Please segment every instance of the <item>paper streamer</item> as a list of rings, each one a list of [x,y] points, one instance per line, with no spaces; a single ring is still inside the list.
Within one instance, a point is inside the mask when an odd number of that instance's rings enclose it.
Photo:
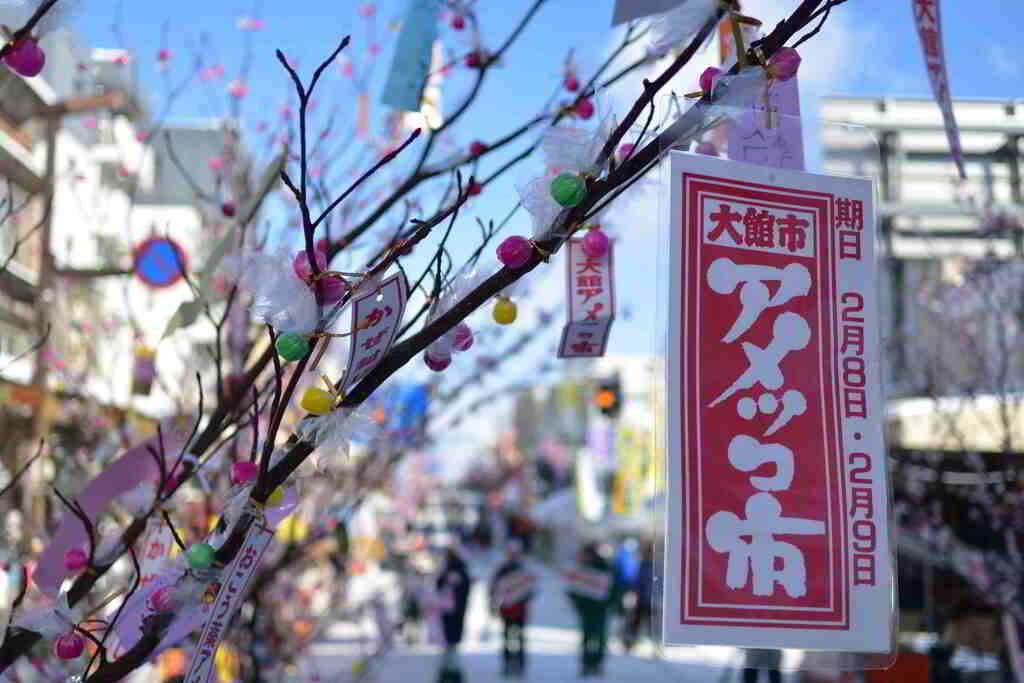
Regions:
[[[432,45],[438,36],[438,23],[439,5],[438,0],[411,0],[402,24],[402,28],[397,41],[389,75],[383,90],[381,101],[383,104],[407,111],[419,111],[423,93],[430,70]]]
[[[769,167],[805,170],[800,111],[798,82],[795,76],[786,81],[770,81],[764,97],[755,99],[748,111],[726,122],[728,158]]]
[[[942,114],[950,151],[958,170],[961,179],[966,179],[958,126],[954,115],[945,63],[941,29],[940,0],[911,0],[912,10],[933,93]]]
[[[154,595],[162,589],[172,587],[185,573],[184,568],[172,566],[163,570],[144,587],[140,588],[127,603],[115,627],[119,641],[126,650],[131,648],[141,637],[143,620],[155,613]],[[200,627],[211,612],[212,604],[199,602],[179,611],[154,653],[157,654],[176,644]],[[267,526],[273,529],[294,510],[298,502],[298,493],[293,487],[285,490],[281,505],[267,510],[265,515]]]
[[[215,654],[234,613],[241,603],[249,583],[258,566],[266,549],[273,538],[274,532],[271,527],[258,523],[251,526],[239,551],[232,563],[224,571],[217,594],[205,624],[191,665],[184,679],[185,683],[208,683],[214,673]]]
[[[93,524],[111,502],[123,494],[135,488],[144,481],[159,479],[159,469],[155,460],[148,450],[152,446],[159,454],[160,444],[158,436],[154,436],[130,449],[91,480],[75,499],[81,506]],[[64,552],[72,548],[79,548],[88,551],[88,536],[80,519],[66,510],[58,529],[40,558],[38,565],[33,575],[33,581],[42,592],[51,596],[56,595],[62,582],[73,574],[64,565]],[[165,456],[170,467],[185,443],[192,425],[192,418],[177,418],[164,421],[162,427]]]

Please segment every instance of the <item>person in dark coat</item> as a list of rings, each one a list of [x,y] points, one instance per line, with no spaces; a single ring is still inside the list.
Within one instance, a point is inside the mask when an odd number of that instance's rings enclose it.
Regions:
[[[525,630],[528,614],[528,603],[533,597],[533,588],[525,588],[510,595],[502,595],[499,591],[503,587],[502,582],[513,581],[529,575],[523,561],[522,544],[518,539],[512,539],[508,545],[506,559],[493,576],[489,592],[492,607],[497,611],[503,621],[503,677],[522,677],[525,671],[526,655]],[[504,590],[509,590],[506,583]]]
[[[446,648],[441,674],[441,681],[462,680],[455,664],[455,653],[462,639],[471,581],[466,563],[453,548],[447,548],[444,566],[436,582],[436,589],[442,600],[441,622]]]
[[[577,558],[579,566],[595,575],[606,575],[608,588],[602,597],[592,594],[586,595],[569,590],[568,594],[580,620],[581,630],[581,676],[586,677],[603,675],[603,662],[607,646],[607,621],[610,608],[618,602],[620,589],[611,566],[599,553],[595,545],[589,544],[582,548]]]

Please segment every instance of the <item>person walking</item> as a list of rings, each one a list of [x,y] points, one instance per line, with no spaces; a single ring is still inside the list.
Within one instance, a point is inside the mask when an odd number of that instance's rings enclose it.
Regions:
[[[577,557],[578,566],[567,572],[568,585],[567,592],[580,620],[581,631],[580,652],[582,677],[599,676],[603,674],[603,662],[607,647],[607,623],[609,610],[618,600],[619,587],[610,565],[599,553],[595,545],[589,543],[581,549]]]
[[[764,649],[746,649],[743,673],[743,683],[757,683],[763,670],[770,683],[781,683],[782,676],[779,668],[781,664],[781,651]]]
[[[435,585],[441,604],[441,620],[445,649],[438,683],[461,683],[463,678],[456,659],[457,649],[462,639],[471,581],[466,563],[456,550],[450,547],[446,551],[444,564]]]
[[[507,545],[505,561],[499,566],[492,579],[489,592],[492,610],[497,611],[503,622],[503,677],[521,677],[525,674],[526,654],[525,630],[528,614],[528,604],[534,595],[533,587],[535,580],[524,564],[522,543],[517,539],[511,539]]]

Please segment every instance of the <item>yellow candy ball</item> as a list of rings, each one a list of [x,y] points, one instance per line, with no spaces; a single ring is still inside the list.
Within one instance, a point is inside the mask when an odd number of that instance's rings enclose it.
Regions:
[[[300,403],[301,407],[310,413],[317,415],[324,415],[332,409],[334,402],[334,397],[327,391],[315,387],[311,387],[306,389],[302,396]]]
[[[516,320],[517,314],[517,307],[515,303],[505,297],[500,297],[495,305],[492,313],[494,321],[499,324],[506,325],[510,324]]]
[[[283,499],[283,493],[279,486],[271,493],[267,500],[267,504],[272,507],[276,507],[280,505]]]
[[[358,674],[362,673],[365,667],[363,662],[361,660],[357,660],[352,663],[352,670],[354,674]]]

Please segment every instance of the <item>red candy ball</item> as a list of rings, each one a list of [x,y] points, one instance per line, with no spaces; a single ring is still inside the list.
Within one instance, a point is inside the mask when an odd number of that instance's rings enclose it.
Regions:
[[[711,92],[714,80],[718,75],[722,73],[721,69],[714,67],[707,67],[702,73],[699,78],[699,85],[702,91],[707,92]]]
[[[567,91],[572,92],[576,92],[579,87],[579,82],[575,75],[567,75],[564,81],[564,86]]]
[[[487,146],[479,141],[473,141],[470,146],[470,156],[479,156],[487,150]]]
[[[454,328],[453,340],[452,345],[454,350],[462,352],[467,350],[472,346],[474,339],[472,331],[466,323],[461,323]]]
[[[84,568],[88,561],[88,555],[82,548],[71,548],[66,551],[64,555],[64,566],[69,571],[76,572]]]
[[[85,645],[85,638],[73,630],[59,636],[54,642],[54,653],[58,658],[68,660],[77,658],[83,653]]]
[[[230,201],[224,201],[221,206],[221,211],[224,216],[230,218],[235,216],[236,212],[236,207],[234,203]]]
[[[6,64],[17,73],[25,77],[35,77],[42,71],[45,64],[45,54],[34,38],[25,38],[14,45],[12,49],[5,57]]]
[[[473,181],[468,184],[467,189],[467,194],[471,196],[475,196],[480,194],[482,190],[481,184],[475,181]]]
[[[450,24],[454,30],[460,31],[464,29],[466,24],[465,18],[461,15],[456,15],[452,17]]]
[[[465,56],[465,65],[470,68],[479,68],[482,63],[482,59],[481,55],[479,51],[473,51]]]
[[[574,109],[577,116],[584,120],[589,119],[593,116],[595,110],[592,102],[588,99],[584,98],[577,102]]]
[[[520,236],[510,236],[503,241],[497,249],[497,257],[502,264],[510,268],[519,268],[525,265],[531,256],[533,248],[531,243],[526,239]]]
[[[609,239],[600,229],[590,229],[582,240],[582,249],[586,256],[590,258],[601,258],[607,253],[609,246]]]
[[[324,304],[334,304],[341,300],[349,288],[348,283],[340,276],[328,276],[318,280],[318,286]]]
[[[256,463],[247,461],[240,461],[233,464],[231,470],[231,480],[234,485],[252,482],[257,479],[259,472],[259,467]]]
[[[293,260],[293,268],[296,275],[299,279],[308,280],[312,273],[306,249],[295,253]],[[319,250],[315,250],[315,258],[318,269],[322,272],[327,269],[327,254],[323,251]]]
[[[428,352],[424,352],[424,361],[428,368],[436,372],[440,372],[446,369],[451,364],[451,356],[446,356],[436,357]]]

